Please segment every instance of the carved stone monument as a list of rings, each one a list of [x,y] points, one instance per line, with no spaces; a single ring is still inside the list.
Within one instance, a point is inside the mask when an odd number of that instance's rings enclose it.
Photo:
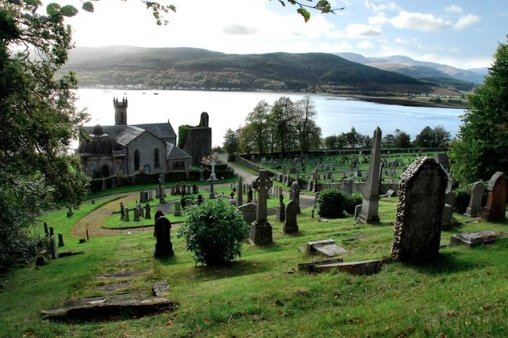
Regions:
[[[273,243],[272,232],[272,228],[267,219],[267,206],[268,192],[273,184],[268,174],[268,171],[259,169],[259,175],[254,182],[253,180],[252,187],[258,192],[258,201],[256,215],[256,220],[251,224],[249,241],[256,245],[267,245]]]

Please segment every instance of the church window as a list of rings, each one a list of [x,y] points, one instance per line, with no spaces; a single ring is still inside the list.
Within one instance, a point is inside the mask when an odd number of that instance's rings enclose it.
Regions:
[[[135,150],[134,153],[134,170],[139,170],[140,168],[140,152],[137,150]]]
[[[160,161],[159,150],[160,149],[156,148],[154,150],[154,166],[155,168],[159,168],[160,166]]]

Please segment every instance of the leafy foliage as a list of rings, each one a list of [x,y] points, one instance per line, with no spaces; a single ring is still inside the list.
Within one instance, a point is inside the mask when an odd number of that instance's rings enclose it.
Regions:
[[[239,144],[238,133],[229,128],[228,129],[224,137],[224,142],[223,147],[225,151],[229,154],[234,154],[238,151],[239,147]]]
[[[244,153],[254,152],[265,153],[269,150],[272,154],[276,149],[284,153],[296,150],[303,152],[320,147],[320,141],[321,129],[315,124],[315,117],[317,113],[311,100],[307,97],[294,103],[289,97],[281,97],[271,106],[264,101],[260,101],[246,119],[246,123],[239,131],[240,150]]]
[[[478,88],[473,94],[468,97],[468,109],[462,117],[463,124],[460,128],[457,139],[451,144],[450,154],[453,176],[462,183],[471,183],[480,179],[487,180],[497,171],[507,172],[508,164],[508,43],[501,43],[495,54],[495,61],[488,74],[483,85]]]
[[[355,211],[355,207],[360,204],[362,204],[362,198],[361,194],[354,194],[352,195],[346,195],[345,208],[345,210],[348,214],[353,215],[354,215]]]
[[[416,146],[430,148],[446,148],[450,141],[450,133],[443,128],[442,126],[438,126],[434,128],[430,128],[429,126],[425,126],[421,131],[416,137],[414,142]]]
[[[246,239],[248,234],[248,226],[236,208],[227,201],[219,199],[211,199],[204,202],[200,205],[196,205],[186,209],[185,222],[179,229],[177,234],[179,238],[184,237],[187,250],[193,252],[196,262],[211,266],[220,265],[231,262],[237,257],[241,255],[241,247],[242,241]]]
[[[318,205],[318,213],[321,217],[332,218],[338,218],[345,217],[344,211],[346,210],[346,196],[342,192],[337,189],[327,189],[320,191],[317,203]]]

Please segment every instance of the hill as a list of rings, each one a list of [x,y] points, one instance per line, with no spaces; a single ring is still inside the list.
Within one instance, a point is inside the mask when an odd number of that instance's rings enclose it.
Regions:
[[[446,65],[430,62],[419,61],[405,56],[398,55],[386,57],[366,57],[362,55],[353,53],[338,53],[338,55],[348,60],[381,69],[396,72],[410,76],[425,82],[429,82],[442,87],[452,87],[459,90],[469,91],[477,85],[482,83],[486,73],[484,69],[477,69],[465,70]]]
[[[63,70],[72,70],[77,73],[81,86],[106,86],[173,89],[233,90],[307,91],[317,90],[322,92],[341,93],[413,93],[430,92],[433,86],[406,75],[383,70],[349,61],[334,54],[318,53],[280,53],[258,54],[228,54],[193,48],[140,48],[124,47],[78,48],[72,51],[69,62]]]

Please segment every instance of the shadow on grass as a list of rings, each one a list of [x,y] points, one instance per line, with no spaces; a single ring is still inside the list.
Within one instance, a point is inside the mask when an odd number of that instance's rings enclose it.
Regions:
[[[458,253],[454,252],[448,252],[446,253],[440,253],[438,257],[434,261],[426,263],[418,264],[407,264],[407,266],[411,265],[410,266],[421,273],[425,273],[431,275],[449,274],[453,273],[462,272],[474,269],[480,268],[483,264],[477,262],[473,263],[468,261],[464,259],[457,257]]]
[[[216,280],[260,273],[269,271],[271,268],[268,262],[245,260],[240,260],[221,266],[209,266],[197,265],[192,267],[190,271],[186,269],[178,272],[184,274],[186,279],[205,280]]]

